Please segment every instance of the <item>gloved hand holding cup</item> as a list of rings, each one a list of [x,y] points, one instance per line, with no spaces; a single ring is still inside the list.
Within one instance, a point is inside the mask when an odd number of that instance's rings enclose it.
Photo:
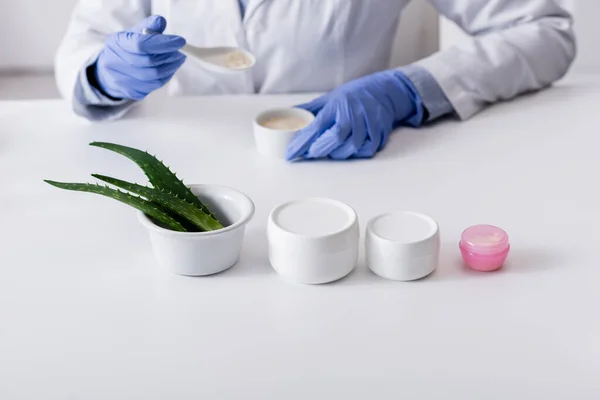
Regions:
[[[418,92],[410,80],[400,70],[391,70],[373,74],[351,81],[316,99],[309,103],[298,106],[315,114],[316,118],[313,123],[297,133],[288,146],[286,158],[292,160],[299,158],[311,159],[328,157],[333,159],[370,158],[383,148],[390,134],[397,125],[402,125],[416,127],[422,124],[424,117],[424,107]]]

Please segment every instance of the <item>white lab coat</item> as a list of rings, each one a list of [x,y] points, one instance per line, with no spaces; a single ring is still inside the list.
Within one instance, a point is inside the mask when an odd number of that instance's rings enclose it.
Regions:
[[[56,77],[62,95],[70,101],[79,72],[103,48],[106,34],[130,28],[152,13],[163,15],[168,21],[167,32],[183,36],[191,45],[202,46],[234,45],[247,48],[257,56],[257,65],[249,72],[226,75],[205,71],[190,57],[171,81],[169,92],[176,95],[315,92],[326,91],[354,78],[387,68],[400,15],[410,0],[250,0],[242,20],[237,0],[80,0],[73,13],[70,26],[56,56]],[[468,118],[487,104],[548,85],[565,75],[575,55],[576,48],[570,15],[553,0],[428,0],[439,12],[455,22],[476,39],[461,47],[439,52],[417,63],[427,69],[436,80],[460,117]]]

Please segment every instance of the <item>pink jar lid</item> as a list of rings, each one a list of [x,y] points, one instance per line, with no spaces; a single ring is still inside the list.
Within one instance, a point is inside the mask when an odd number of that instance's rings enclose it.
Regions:
[[[478,254],[494,254],[505,251],[509,246],[509,239],[507,233],[502,229],[492,225],[475,225],[466,229],[462,234],[460,245],[465,251]]]

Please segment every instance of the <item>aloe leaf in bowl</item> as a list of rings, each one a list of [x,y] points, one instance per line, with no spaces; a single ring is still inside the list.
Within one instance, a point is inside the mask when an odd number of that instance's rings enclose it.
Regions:
[[[172,230],[184,232],[187,231],[182,224],[155,205],[149,201],[136,196],[114,189],[108,187],[95,184],[83,183],[67,183],[45,180],[45,182],[55,187],[67,190],[92,193],[99,194],[119,201],[141,211]]]
[[[222,229],[223,225],[188,187],[166,166],[154,156],[144,151],[112,143],[92,142],[92,146],[103,148],[120,154],[135,162],[143,171],[154,187],[149,187],[98,174],[92,176],[125,191],[117,190],[110,187],[86,183],[65,183],[48,180],[44,181],[61,189],[99,194],[125,203],[143,212],[154,221],[164,227],[175,231],[186,232],[211,231]]]
[[[180,198],[185,200],[194,205],[216,220],[216,218],[210,211],[175,174],[167,166],[154,156],[144,151],[121,145],[103,142],[91,142],[91,146],[102,148],[117,153],[126,157],[137,164],[143,171],[148,178],[150,182],[155,188],[164,190],[173,194]]]
[[[159,189],[150,188],[137,184],[98,174],[92,174],[93,177],[120,188],[143,197],[184,218],[203,231],[209,231],[222,229],[223,225],[213,217],[194,205],[179,197],[174,193]]]

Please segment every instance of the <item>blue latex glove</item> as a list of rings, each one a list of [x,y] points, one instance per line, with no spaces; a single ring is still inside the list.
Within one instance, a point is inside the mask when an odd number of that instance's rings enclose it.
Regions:
[[[186,58],[179,50],[186,44],[185,39],[179,36],[161,34],[166,27],[166,20],[159,16],[152,16],[147,18],[131,30],[112,34],[107,38],[105,46],[94,65],[97,85],[92,84],[109,96],[115,99],[141,100],[154,91],[165,85],[184,62]],[[159,33],[146,35],[141,33],[144,28]]]
[[[314,122],[296,134],[289,145],[286,156],[289,161],[301,157],[309,159],[327,157],[335,159],[360,158],[369,158],[382,149],[395,126],[402,125],[417,127],[423,122],[424,109],[420,96],[410,80],[401,71],[389,70],[360,78],[347,83],[325,95],[298,107],[306,109],[316,115]]]

